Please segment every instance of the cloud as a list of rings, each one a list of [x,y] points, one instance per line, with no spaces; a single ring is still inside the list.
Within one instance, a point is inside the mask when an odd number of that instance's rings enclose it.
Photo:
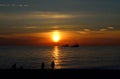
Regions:
[[[48,12],[41,12],[39,13],[33,13],[19,14],[0,14],[0,18],[5,19],[18,20],[25,19],[23,20],[28,19],[66,19],[74,17],[75,16],[73,16],[69,14],[60,13]]]
[[[35,11],[37,12],[33,12],[21,13],[1,13],[0,16],[1,19],[9,19],[13,20],[11,19],[15,20],[18,19],[16,20],[25,19],[74,19],[78,20],[78,18],[81,18],[93,16],[92,14],[88,14],[76,12],[54,12],[50,11],[52,12],[47,11],[49,12],[44,11],[46,12],[42,11]],[[21,5],[20,5],[18,6],[23,6]]]
[[[107,31],[107,29],[103,28],[101,29],[99,30],[101,31]]]
[[[111,26],[106,28],[109,28],[107,29],[113,30],[115,28]]]
[[[26,26],[21,28],[30,29],[38,29],[38,27],[36,26]]]
[[[14,11],[12,13],[8,12],[9,13],[0,13],[0,19],[3,23],[1,24],[5,23],[3,24],[5,25],[9,24],[7,25],[12,25],[13,22],[17,23],[17,25],[23,25],[27,24],[32,25],[38,25],[42,24],[47,25],[45,24],[49,25],[52,24],[57,25],[55,24],[62,25],[74,25],[78,24],[76,25],[81,24],[101,24],[98,22],[102,22],[104,24],[105,22],[105,24],[109,22],[106,19],[106,16],[100,17],[104,14],[96,14],[80,12],[65,12],[57,11],[59,12],[55,11],[39,11],[21,12],[15,11],[17,12],[13,13]],[[115,21],[115,19],[112,19],[111,16],[107,18],[108,19],[112,20],[108,23],[118,22],[120,20]],[[98,26],[93,26],[92,25],[93,29],[97,27],[98,28],[100,27]],[[6,23],[7,21],[7,24]]]
[[[110,26],[110,27],[100,29],[100,31],[114,31],[114,27]]]
[[[89,29],[84,29],[84,31],[88,32],[92,31]]]
[[[26,4],[0,4],[0,7],[28,7],[30,5]]]

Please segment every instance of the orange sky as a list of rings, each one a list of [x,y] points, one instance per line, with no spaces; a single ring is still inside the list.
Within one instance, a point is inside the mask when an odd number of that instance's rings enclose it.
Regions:
[[[120,39],[119,34],[120,36],[120,31],[110,31],[103,29],[102,29],[98,31],[93,31],[89,29],[85,29],[81,31],[69,31],[55,30],[47,32],[32,33],[28,33],[14,34],[0,35],[0,45],[28,45],[26,46],[33,45],[40,45],[44,46],[49,45],[62,45],[67,44],[71,45],[77,43],[81,45],[120,45],[120,41],[119,41]],[[57,32],[59,39],[56,43],[54,39],[53,40],[54,34],[55,33]]]

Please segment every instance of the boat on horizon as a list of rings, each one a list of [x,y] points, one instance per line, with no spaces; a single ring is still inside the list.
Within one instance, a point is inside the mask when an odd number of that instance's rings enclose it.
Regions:
[[[75,44],[70,47],[79,47],[79,44]]]
[[[63,47],[69,47],[69,45],[67,44],[63,45],[61,46]]]

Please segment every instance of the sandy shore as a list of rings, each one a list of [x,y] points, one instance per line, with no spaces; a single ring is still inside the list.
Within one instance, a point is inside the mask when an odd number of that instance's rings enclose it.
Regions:
[[[17,70],[5,69],[1,69],[0,72],[1,76],[0,77],[4,77],[2,78],[5,79],[5,77],[9,77],[11,79],[13,78],[18,79],[16,78],[27,79],[31,78],[34,79],[79,79],[83,78],[81,79],[88,78],[94,78],[96,79],[101,78],[99,79],[107,78],[105,79],[110,78],[116,78],[114,79],[120,78],[120,70],[105,70],[89,69],[60,69],[56,70],[46,69],[43,70],[39,69],[25,69]]]

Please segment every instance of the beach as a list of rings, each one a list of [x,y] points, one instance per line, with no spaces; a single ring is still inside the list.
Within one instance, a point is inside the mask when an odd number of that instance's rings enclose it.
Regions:
[[[114,79],[120,78],[119,73],[120,75],[120,70],[109,70],[93,69],[58,69],[54,70],[50,69],[42,69],[44,70],[40,69],[22,69],[24,70],[20,69],[15,70],[7,69],[4,69],[0,70],[1,77],[0,75],[0,77],[5,79],[5,78],[9,77],[11,79],[15,78],[16,79],[20,78],[21,79],[31,79],[29,78],[36,79],[83,79],[88,78],[86,79],[91,78],[96,79],[100,79],[107,78],[105,79],[112,78],[116,78]]]

